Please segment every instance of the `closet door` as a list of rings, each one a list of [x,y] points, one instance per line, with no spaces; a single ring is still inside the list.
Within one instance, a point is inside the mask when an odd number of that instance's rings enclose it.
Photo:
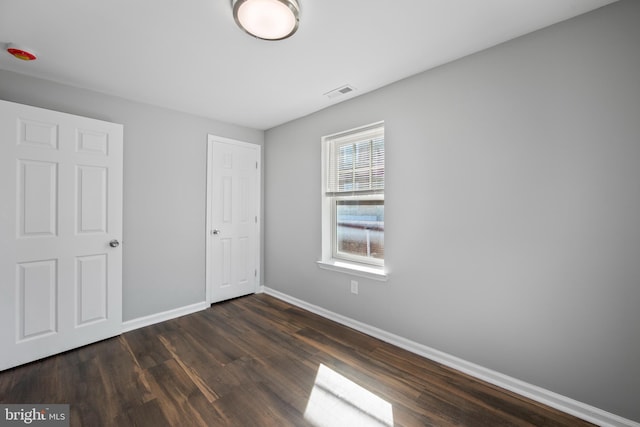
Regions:
[[[123,129],[121,125],[8,102],[0,101],[0,281],[0,370],[2,370],[119,334],[122,324],[122,250],[120,243],[122,232],[122,157]]]
[[[260,251],[259,244],[260,170],[260,146],[230,139],[209,135],[208,148],[209,159],[208,166],[208,226],[209,232],[207,238],[207,302],[217,302],[257,292],[259,268]]]

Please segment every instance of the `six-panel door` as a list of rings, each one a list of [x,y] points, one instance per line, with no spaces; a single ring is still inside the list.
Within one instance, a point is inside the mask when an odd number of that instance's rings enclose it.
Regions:
[[[210,155],[210,180],[209,184],[210,204],[209,232],[208,269],[210,273],[210,294],[209,302],[216,302],[256,292],[258,279],[259,241],[258,211],[260,202],[259,173],[260,146],[219,138],[210,137],[209,145]]]
[[[123,129],[121,125],[8,102],[0,100],[0,237],[2,241],[0,263],[0,370],[24,363],[119,334],[122,326],[122,250],[119,245],[122,235],[122,159]]]

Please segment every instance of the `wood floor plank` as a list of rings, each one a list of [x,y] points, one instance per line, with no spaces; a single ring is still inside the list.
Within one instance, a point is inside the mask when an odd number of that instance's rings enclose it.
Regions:
[[[278,426],[315,427],[353,425],[392,427],[437,426],[560,426],[582,427],[590,424],[366,335],[264,294],[259,294],[215,304],[206,310],[127,333],[120,336],[0,373],[0,403],[70,403],[72,426],[141,426],[146,427],[181,426]]]
[[[123,335],[126,339],[130,352],[135,358],[138,365],[144,369],[157,365],[171,359],[171,355],[157,338],[158,334],[167,332],[172,329],[167,326],[175,323],[170,321],[163,324],[157,324],[152,327],[141,328],[127,333]]]
[[[160,404],[156,398],[141,405],[132,408],[117,417],[113,421],[114,425],[123,426],[143,426],[166,427],[171,427],[171,423],[163,414]]]
[[[257,360],[259,365],[256,370],[259,375],[259,380],[261,383],[268,384],[272,391],[279,396],[287,396],[287,400],[290,405],[301,413],[306,409],[309,398],[309,391],[312,390],[317,374],[318,364],[311,360],[305,360],[301,361],[290,356],[274,356],[267,359],[261,359]]]
[[[152,391],[157,397],[160,408],[167,419],[173,425],[182,425],[207,426],[206,415],[204,419],[191,403],[193,399],[200,397],[206,400],[202,395],[197,385],[192,382],[190,378],[175,359],[171,359],[148,369],[151,377],[150,383]],[[210,412],[214,414],[215,410]]]
[[[266,384],[256,383],[236,388],[233,392],[226,395],[214,404],[223,415],[226,425],[233,426],[260,427],[280,427],[287,426],[298,427],[311,426],[304,419],[302,415],[285,400],[271,390]]]

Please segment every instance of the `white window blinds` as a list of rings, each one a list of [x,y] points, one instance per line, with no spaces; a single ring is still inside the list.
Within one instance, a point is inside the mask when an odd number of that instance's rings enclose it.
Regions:
[[[383,193],[385,172],[384,127],[379,123],[374,125],[352,131],[331,136],[326,139],[328,146],[326,194],[330,195],[347,194],[370,194]]]

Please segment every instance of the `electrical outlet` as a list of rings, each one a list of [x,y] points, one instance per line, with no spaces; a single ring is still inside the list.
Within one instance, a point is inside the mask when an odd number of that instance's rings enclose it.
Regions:
[[[355,280],[351,280],[351,293],[354,294],[358,294],[358,282]]]

